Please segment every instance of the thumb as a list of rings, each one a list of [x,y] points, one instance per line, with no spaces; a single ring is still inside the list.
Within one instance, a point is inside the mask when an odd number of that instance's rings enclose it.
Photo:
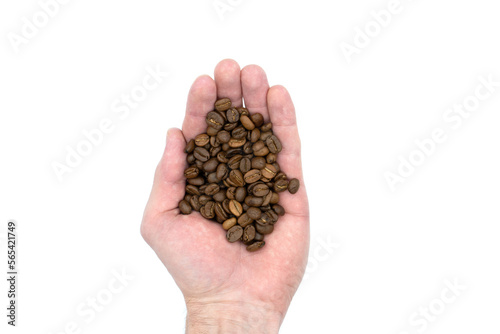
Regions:
[[[185,187],[184,170],[187,164],[184,150],[186,143],[182,131],[176,128],[168,129],[166,146],[162,157],[156,169],[151,194],[146,209],[145,215],[150,214],[155,215],[169,212],[173,214],[178,214],[177,209],[179,201],[183,198],[185,191]]]

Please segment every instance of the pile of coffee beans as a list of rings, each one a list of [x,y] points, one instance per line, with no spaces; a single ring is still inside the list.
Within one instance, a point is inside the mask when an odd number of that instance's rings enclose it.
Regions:
[[[205,133],[200,134],[188,142],[185,149],[189,166],[184,172],[186,179],[185,198],[179,202],[179,208],[182,214],[189,214],[194,210],[199,212],[204,218],[217,221],[227,233],[226,237],[229,242],[243,241],[248,251],[256,251],[265,245],[264,236],[273,232],[275,222],[286,213],[279,203],[279,193],[288,190],[292,195],[298,191],[300,184],[296,178],[289,180],[277,162],[277,157],[282,149],[282,143],[272,132],[272,123],[265,123],[262,115],[258,113],[250,114],[247,108],[234,108],[229,98],[223,98],[215,102],[215,110],[209,112],[206,117],[207,128]]]

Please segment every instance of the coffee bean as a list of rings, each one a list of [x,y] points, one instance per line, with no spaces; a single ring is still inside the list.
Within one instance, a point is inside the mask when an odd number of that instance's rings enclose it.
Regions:
[[[255,237],[256,230],[254,226],[253,225],[249,225],[244,228],[243,235],[242,239],[244,243],[247,243],[253,240]]]
[[[215,136],[211,136],[213,137],[210,137],[209,143],[209,147],[220,147],[221,145],[221,144],[217,137]],[[209,149],[208,147],[207,150]]]
[[[266,156],[269,152],[269,150],[265,143],[263,141],[259,140],[252,146],[253,154],[256,156]]]
[[[264,143],[267,139],[269,137],[274,134],[270,131],[264,132],[263,131],[261,127],[261,135],[260,140],[264,141]]]
[[[223,128],[226,131],[230,132],[235,128],[237,127],[238,123],[226,123]]]
[[[243,115],[249,115],[249,112],[247,108],[241,107],[239,108],[237,108],[237,109],[240,114],[240,116]]]
[[[272,206],[273,209],[279,216],[283,216],[285,214],[285,210],[284,209],[281,205],[277,204],[276,204]]]
[[[216,173],[214,172],[207,174],[207,182],[210,183],[218,183],[222,180],[218,178]]]
[[[199,211],[202,206],[199,201],[199,196],[195,195],[190,199],[189,205],[196,211]]]
[[[257,232],[255,234],[254,241],[263,241],[264,239],[264,235]]]
[[[195,164],[196,158],[195,159],[194,154],[190,153],[192,154],[188,154],[186,158],[187,163],[190,165],[192,165],[194,162]]]
[[[218,153],[222,150],[222,147],[220,146],[218,147],[211,147],[209,151],[211,156],[214,157],[216,157]]]
[[[224,230],[228,230],[233,227],[237,223],[237,219],[234,217],[228,219],[223,222],[222,226]]]
[[[211,219],[215,217],[215,205],[213,201],[208,201],[200,210],[200,212],[203,217],[209,219]]]
[[[266,143],[270,151],[270,152],[275,154],[281,152],[282,148],[281,142],[279,140],[275,135],[272,135],[266,139]]]
[[[195,147],[195,143],[193,139],[191,139],[187,144],[185,148],[185,153],[192,153]]]
[[[231,133],[232,138],[238,139],[242,139],[246,137],[247,136],[247,132],[244,127],[240,126],[238,127],[236,127]]]
[[[226,198],[222,203],[223,208],[224,210],[227,214],[231,214],[230,210],[229,209],[229,205],[230,199]]]
[[[211,183],[213,184],[209,184],[206,188],[205,191],[204,191],[206,195],[211,196],[215,195],[220,189],[219,185],[215,183]]]
[[[258,113],[255,113],[251,115],[251,119],[253,123],[254,123],[256,127],[260,127],[262,126],[264,122],[264,118],[263,118],[262,114]]]
[[[215,102],[215,109],[218,111],[225,111],[232,107],[230,106],[232,105],[231,100],[227,98],[222,98],[224,99],[220,99]]]
[[[246,142],[246,138],[239,139],[233,138],[231,138],[228,143],[231,148],[237,148],[243,146]]]
[[[198,187],[197,187],[193,185],[189,184],[187,185],[186,186],[186,192],[192,195],[200,195],[200,193]]]
[[[272,127],[272,123],[268,123],[264,124],[261,128],[261,131],[266,132],[271,131]]]
[[[226,115],[227,121],[231,123],[235,123],[239,121],[240,114],[236,108],[231,108],[226,111]]]
[[[260,209],[256,207],[250,207],[246,212],[249,217],[253,220],[259,219],[261,217],[262,213]]]
[[[269,205],[272,198],[273,192],[269,191],[263,198],[264,198],[262,205],[262,206],[266,206]]]
[[[185,200],[181,200],[179,204],[179,208],[182,214],[187,215],[191,213],[192,212],[192,208],[190,204]]]
[[[241,155],[234,155],[228,162],[228,166],[229,168],[234,170],[235,169],[239,169],[241,160],[243,159],[243,156]]]
[[[225,156],[227,156],[227,152],[223,151],[224,152],[219,152],[217,155],[217,159],[220,163],[224,164],[228,162],[229,159]]]
[[[243,147],[243,153],[247,154],[249,155],[253,153],[252,144],[252,143],[247,141]]]
[[[277,158],[277,154],[273,153],[269,153],[266,157],[266,162],[270,164],[272,164],[276,162]]]
[[[246,247],[246,250],[250,252],[254,252],[260,249],[265,246],[265,241],[258,241],[256,242],[255,242]]]
[[[288,188],[289,182],[285,179],[280,179],[274,183],[274,191],[279,193],[284,191]]]
[[[217,134],[217,139],[222,143],[228,143],[231,138],[231,136],[229,132],[224,130],[223,131],[219,131]]]
[[[210,154],[205,148],[201,147],[196,147],[194,151],[194,157],[198,160],[202,162],[205,162],[210,159]]]
[[[244,178],[245,182],[249,184],[256,182],[261,179],[262,174],[260,170],[256,169],[253,169],[244,174]]]
[[[212,127],[217,130],[221,130],[224,125],[224,118],[217,112],[213,111],[208,113],[206,118],[206,122],[208,126]]]
[[[244,200],[247,194],[247,191],[245,187],[238,187],[236,190],[235,194],[235,198],[234,199],[239,202],[244,202]]]
[[[215,158],[211,158],[203,164],[203,170],[208,173],[215,172],[219,164],[218,160]]]
[[[294,194],[299,190],[300,184],[299,180],[295,178],[291,180],[290,181],[288,187],[288,191],[292,194]]]
[[[238,217],[242,214],[242,207],[240,203],[238,201],[234,200],[230,200],[229,205],[229,209],[232,214]]]
[[[250,136],[249,140],[253,143],[257,142],[260,138],[260,131],[257,127],[250,132]]]
[[[226,164],[222,163],[218,165],[216,171],[216,175],[219,180],[225,179],[227,176],[229,172],[229,170]]]
[[[222,202],[227,198],[226,195],[226,191],[224,190],[218,190],[220,191],[216,193],[212,196],[214,201],[218,202]]]
[[[219,130],[211,126],[207,126],[206,131],[207,135],[212,136],[216,136]]]
[[[205,182],[204,178],[200,176],[197,177],[188,179],[187,178],[187,182],[192,185],[199,186],[203,185]]]
[[[263,169],[266,165],[266,159],[262,157],[255,157],[251,159],[252,168],[255,169]]]
[[[243,213],[237,220],[239,225],[243,227],[247,226],[247,225],[252,223],[253,220],[249,217],[247,213]]]
[[[279,218],[278,214],[273,210],[270,207],[269,210],[266,210],[266,213],[270,219],[270,223],[274,225],[278,220]]]
[[[245,115],[241,116],[240,117],[240,121],[244,128],[248,130],[253,130],[255,127],[255,125],[249,117]]]
[[[272,233],[274,229],[274,225],[270,224],[264,225],[258,224],[257,223],[255,227],[258,233],[265,235],[270,234]]]
[[[192,196],[191,194],[187,194],[184,196],[184,201],[185,199],[188,203],[189,202]],[[244,210],[245,212],[245,209]]]
[[[196,146],[202,147],[209,143],[210,137],[208,134],[204,133],[205,134],[200,134],[195,137],[195,142]]]
[[[256,220],[256,223],[259,225],[266,225],[270,223],[270,219],[267,213],[262,213],[260,218]],[[260,231],[259,233],[261,233]]]
[[[223,208],[222,204],[220,202],[216,202],[214,211],[217,218],[219,218],[219,219],[221,223],[224,221],[228,219],[228,216]]]
[[[243,234],[243,229],[241,226],[235,225],[228,230],[226,236],[227,240],[232,243],[237,241],[241,239]]]
[[[241,161],[240,160],[240,165],[239,167],[240,171],[244,174],[248,172],[251,168],[251,160],[247,157],[243,157]]]
[[[233,186],[234,187],[229,187],[226,191],[226,197],[231,200],[234,200],[235,198],[236,190],[237,188]]]
[[[260,197],[251,196],[247,196],[245,199],[245,202],[248,206],[253,207],[259,207],[262,205],[263,201],[264,200]]]
[[[261,171],[264,178],[272,179],[277,173],[276,168],[275,169],[274,165],[268,164],[266,164],[265,168]]]
[[[196,167],[188,167],[184,172],[185,177],[188,178],[193,178],[197,177],[199,173],[199,169]]]
[[[252,192],[254,196],[262,197],[268,194],[270,191],[268,186],[264,184],[258,184],[253,188]]]
[[[279,194],[274,192],[273,191],[272,196],[270,202],[270,204],[277,204],[279,201]]]
[[[244,182],[243,174],[238,170],[232,170],[229,174],[229,179],[235,186],[240,187],[245,185],[245,180]]]

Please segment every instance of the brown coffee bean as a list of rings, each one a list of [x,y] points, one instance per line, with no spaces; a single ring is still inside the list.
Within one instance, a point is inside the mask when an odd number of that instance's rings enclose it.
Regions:
[[[224,164],[228,162],[228,160],[230,159],[226,158],[227,152],[223,151],[217,154],[217,159],[219,162]]]
[[[220,147],[211,147],[209,151],[211,156],[214,157],[216,157],[218,153],[223,149],[219,146]]]
[[[184,201],[185,199],[188,203],[189,202],[192,196],[191,194],[187,194],[184,196]]]
[[[267,210],[266,209],[266,214],[268,215],[270,219],[270,223],[273,224],[274,224],[278,221],[279,217],[277,213],[273,210],[271,209]]]
[[[269,150],[265,143],[262,141],[260,140],[255,143],[254,143],[252,147],[253,153],[256,156],[266,156],[269,152]]]
[[[259,181],[262,175],[261,171],[257,169],[253,169],[244,174],[244,178],[245,182],[249,184]]]
[[[210,183],[218,183],[222,180],[218,178],[217,179],[217,174],[214,172],[207,174],[207,182]]]
[[[233,227],[237,223],[237,219],[234,217],[228,219],[223,222],[222,226],[224,230],[228,230]]]
[[[256,220],[256,223],[262,225],[266,225],[270,223],[270,219],[267,213],[262,213],[260,218]],[[259,233],[261,233],[260,231]]]
[[[244,243],[247,243],[251,241],[255,238],[255,235],[256,231],[254,226],[253,225],[249,225],[244,228],[244,230],[242,239]]]
[[[248,157],[244,157],[240,162],[240,166],[239,167],[240,171],[244,174],[248,172],[251,168],[251,161]]]
[[[242,139],[246,137],[247,136],[247,132],[245,128],[241,126],[239,126],[235,128],[231,133],[232,138],[238,139]]]
[[[246,250],[250,252],[254,252],[260,249],[265,246],[265,241],[257,241],[253,243],[246,247]]]
[[[237,241],[241,239],[243,234],[243,229],[241,226],[235,225],[228,230],[226,236],[227,240],[232,243]]]
[[[229,205],[229,209],[231,213],[237,217],[239,217],[243,212],[241,204],[238,201],[234,200],[230,200]]]
[[[253,157],[251,161],[253,170],[254,169],[260,169],[258,170],[265,168],[266,164],[266,159],[263,157]]]
[[[185,200],[181,200],[179,204],[179,208],[182,214],[187,215],[191,213],[192,212],[192,208],[190,204]]]
[[[244,200],[247,194],[247,189],[244,187],[239,187],[236,189],[235,196],[235,200],[241,203],[245,201]]]
[[[241,107],[239,108],[237,108],[237,109],[240,114],[240,116],[243,115],[249,115],[249,112],[247,108]]]
[[[187,187],[185,188],[187,193],[193,195],[200,195],[199,188],[193,185],[189,184],[185,186]]]
[[[227,177],[229,170],[226,164],[222,163],[218,165],[216,171],[216,175],[219,180],[225,179]]]
[[[248,130],[253,130],[255,127],[255,125],[249,117],[245,115],[241,115],[243,116],[240,116],[240,121],[244,128]]]
[[[262,213],[260,209],[256,207],[250,207],[246,212],[249,217],[253,220],[259,219],[261,217]]]
[[[270,224],[265,225],[257,224],[256,223],[255,227],[258,233],[265,235],[270,234],[272,233],[274,229],[274,225]]]
[[[207,186],[209,185],[206,184],[204,184],[200,186],[199,189],[200,193],[204,193]]]
[[[239,139],[233,138],[231,138],[228,143],[231,148],[237,148],[243,146],[246,142],[246,138]]]
[[[205,182],[204,178],[200,176],[197,176],[199,177],[187,179],[187,182],[192,185],[199,186],[203,185]]]
[[[221,130],[224,125],[224,118],[217,112],[213,111],[208,113],[206,118],[206,122],[208,126],[212,127],[217,130]]]
[[[232,170],[229,174],[229,179],[235,186],[240,187],[244,186],[245,184],[244,177],[243,179],[243,174],[238,170]]]
[[[200,209],[202,206],[199,201],[199,196],[195,195],[190,199],[189,205],[196,211],[200,211]]]
[[[221,145],[221,144],[217,137],[216,136],[212,136],[211,138],[210,136],[209,144],[207,150],[213,147],[220,147]]]
[[[215,103],[215,109],[218,111],[225,111],[232,107],[231,106],[232,104],[230,99],[228,98],[224,98],[217,100]]]
[[[240,148],[229,148],[231,149],[227,150],[226,155],[227,159],[230,159],[235,156],[243,154],[242,153],[242,149]]]
[[[184,172],[184,176],[187,178],[193,178],[197,177],[199,173],[199,169],[196,167],[188,167]]]
[[[219,190],[219,192],[218,192],[212,196],[214,201],[219,202],[223,202],[226,198],[226,191],[224,190]]]
[[[238,219],[238,223],[240,226],[245,227],[250,224],[251,224],[253,220],[249,217],[247,213],[243,213]]]
[[[281,205],[277,204],[276,204],[272,206],[273,209],[279,216],[283,216],[285,214],[285,210],[284,209]]]
[[[279,201],[279,194],[274,192],[273,191],[272,196],[270,202],[270,204],[277,204]]]
[[[250,132],[250,136],[249,140],[253,143],[257,142],[260,138],[260,131],[257,127]]]
[[[226,131],[230,132],[235,128],[237,127],[238,123],[226,123],[223,128]]]
[[[206,195],[211,196],[215,195],[220,189],[219,185],[215,183],[211,183],[213,184],[209,184],[206,188],[205,191],[204,191]]]
[[[287,180],[287,176],[284,172],[281,172],[277,173],[277,174],[274,179],[275,182],[282,179],[285,180]]]
[[[276,173],[280,172],[281,169],[278,163],[276,162],[272,163],[271,165],[275,168],[276,172]]]
[[[202,170],[203,168],[203,163],[205,163],[199,160],[195,160],[194,164],[192,164],[198,168],[198,169]]]
[[[247,141],[243,147],[243,153],[247,154],[249,155],[253,153],[252,144],[252,143]]]
[[[252,196],[248,196],[245,198],[245,202],[248,206],[253,207],[259,207],[261,206],[263,202],[263,198],[259,197]]]
[[[262,197],[266,195],[270,192],[269,187],[265,184],[258,184],[253,188],[252,192],[254,196]]]
[[[194,151],[194,157],[198,160],[202,162],[205,162],[210,159],[210,154],[205,148],[201,147],[196,147]]]
[[[257,232],[255,234],[254,241],[263,241],[264,239],[264,235]]]
[[[220,202],[216,202],[214,211],[217,218],[219,218],[219,222],[221,223],[229,218],[228,217],[228,216],[223,208],[222,204]]]
[[[218,139],[220,143],[228,143],[231,137],[230,133],[228,131],[222,130],[217,133],[217,139]]]
[[[215,203],[212,201],[208,201],[200,210],[200,212],[203,217],[209,219],[211,219],[215,217]]]
[[[204,195],[200,195],[202,196],[199,196],[198,200],[199,202],[202,206],[206,204],[206,203],[212,199],[210,196]]]
[[[211,126],[207,126],[206,131],[207,135],[212,136],[216,136],[219,130]]]
[[[276,162],[277,158],[277,154],[273,153],[269,153],[266,157],[266,162],[270,164],[272,164]]]
[[[279,140],[274,134],[266,139],[266,143],[271,153],[276,153],[274,154],[281,152],[282,148],[281,142]]]
[[[261,113],[255,113],[251,115],[251,119],[253,123],[254,123],[256,127],[261,127],[264,123],[264,119]]]
[[[259,130],[261,131],[261,135],[260,140],[264,141],[264,142],[266,141],[268,137],[272,136],[274,134],[271,131],[263,132],[262,128]]]
[[[236,108],[231,108],[226,111],[226,115],[227,121],[231,123],[235,123],[239,121],[240,114]]]
[[[229,187],[226,191],[226,197],[231,200],[235,199],[236,187]]]
[[[272,198],[272,194],[274,194],[270,191],[262,198],[264,199],[262,205],[262,206],[266,206],[269,205]]]
[[[209,143],[210,139],[210,137],[208,134],[204,133],[205,134],[200,134],[195,137],[195,142],[196,146],[202,147]]]
[[[193,139],[191,139],[186,145],[185,149],[185,153],[192,153],[195,147],[195,143]]]
[[[243,156],[241,155],[236,155],[229,159],[228,163],[228,167],[231,169],[239,169],[240,163],[243,158]]]
[[[266,164],[265,168],[261,170],[263,178],[272,179],[277,174],[276,167],[275,169],[274,165],[268,164]]]
[[[291,180],[290,181],[288,186],[288,190],[291,194],[295,194],[299,190],[300,184],[299,180],[295,178]]]
[[[211,158],[203,164],[203,168],[202,168],[205,172],[210,173],[215,172],[219,164],[218,160],[215,158]]]
[[[278,192],[282,192],[288,189],[289,181],[285,179],[280,179],[274,183],[274,191],[280,193]]]
[[[188,154],[186,158],[187,163],[190,165],[192,165],[194,162],[195,164],[196,158],[195,159],[194,154],[190,153],[192,154]]]
[[[272,127],[272,123],[267,123],[265,124],[261,127],[261,131],[264,132],[266,132],[271,131]]]
[[[226,198],[222,203],[223,208],[224,210],[227,214],[231,214],[230,210],[229,209],[229,205],[230,199],[228,199]]]

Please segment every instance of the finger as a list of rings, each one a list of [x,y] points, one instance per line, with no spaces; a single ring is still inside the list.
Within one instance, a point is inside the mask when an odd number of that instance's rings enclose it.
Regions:
[[[188,97],[185,117],[183,123],[182,130],[186,140],[190,140],[200,133],[204,133],[207,126],[205,120],[207,113],[213,110],[216,99],[216,86],[214,80],[206,74],[197,78],[191,87]]]
[[[260,113],[263,115],[265,122],[269,121],[267,94],[269,89],[269,85],[266,74],[262,68],[256,65],[247,65],[241,72],[241,81],[243,97],[245,103],[245,107],[249,109],[250,113]]]
[[[233,106],[238,107],[242,106],[242,100],[241,102],[242,95],[240,77],[240,67],[237,62],[231,59],[225,59],[218,63],[215,69],[214,73],[214,77],[217,89],[217,94],[218,98],[229,98],[232,102]]]
[[[297,126],[294,106],[288,91],[282,86],[273,86],[269,91],[267,97],[270,119],[273,125],[273,132],[278,137],[282,144],[282,150],[278,155],[277,161],[280,167],[287,175],[289,179],[296,178],[300,181],[300,187],[298,192],[294,196],[287,191],[280,193],[280,197],[287,205],[286,210],[290,213],[298,215],[302,215],[308,212],[307,198],[305,190],[302,170],[301,155],[301,144]]]
[[[168,131],[167,136],[167,143],[162,157],[156,169],[154,179],[152,191],[148,202],[147,209],[149,213],[154,215],[177,210],[178,205],[185,193],[185,187],[184,170],[187,166],[186,157],[184,150],[186,142],[182,133],[179,129],[173,128]]]

